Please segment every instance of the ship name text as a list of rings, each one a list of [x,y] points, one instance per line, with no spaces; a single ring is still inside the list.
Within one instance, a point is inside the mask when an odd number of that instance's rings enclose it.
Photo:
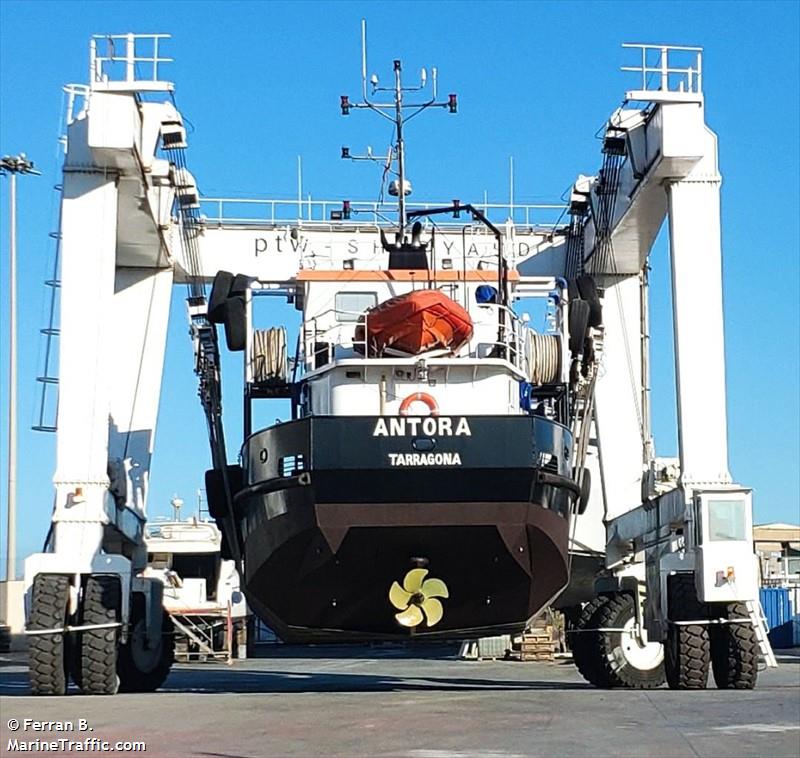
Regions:
[[[457,419],[446,417],[431,416],[419,417],[410,416],[406,417],[401,417],[378,418],[373,433],[373,437],[391,437],[423,434],[429,436],[473,436],[466,418],[462,417]]]

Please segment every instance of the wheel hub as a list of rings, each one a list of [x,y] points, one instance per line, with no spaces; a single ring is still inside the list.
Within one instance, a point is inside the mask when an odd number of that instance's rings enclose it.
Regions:
[[[630,618],[624,625],[624,631],[621,635],[620,648],[622,656],[629,665],[638,670],[652,670],[662,664],[664,657],[664,649],[662,644],[658,642],[648,642],[644,645],[636,632],[636,618]]]

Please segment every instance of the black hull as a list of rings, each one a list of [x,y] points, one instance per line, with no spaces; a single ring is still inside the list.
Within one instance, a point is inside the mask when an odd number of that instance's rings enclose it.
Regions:
[[[419,450],[421,436],[374,437],[375,418],[311,418],[274,427],[252,436],[245,445],[246,487],[236,499],[237,522],[245,558],[245,589],[250,606],[285,640],[295,641],[465,638],[520,630],[526,621],[560,593],[568,582],[569,511],[575,495],[568,473],[569,432],[556,424],[527,417],[469,417],[470,435],[433,439],[433,446],[459,457],[461,465],[436,465],[437,458],[411,458],[411,465],[389,465],[407,450]],[[401,580],[420,557],[432,576],[446,581],[449,591],[442,620],[430,629],[423,623],[412,632],[398,624],[387,594],[392,583]],[[547,470],[533,464],[547,459]]]

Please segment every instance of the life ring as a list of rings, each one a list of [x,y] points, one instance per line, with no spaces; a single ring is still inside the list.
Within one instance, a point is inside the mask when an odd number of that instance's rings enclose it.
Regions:
[[[422,402],[428,406],[431,416],[439,416],[439,410],[437,402],[430,394],[422,392],[415,392],[406,397],[400,405],[399,414],[403,416],[408,416],[411,404],[417,401]]]

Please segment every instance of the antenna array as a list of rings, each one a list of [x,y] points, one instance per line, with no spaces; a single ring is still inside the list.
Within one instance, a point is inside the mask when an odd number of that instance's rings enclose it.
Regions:
[[[389,194],[398,198],[399,233],[402,234],[407,224],[405,196],[411,193],[411,184],[406,177],[404,127],[409,120],[428,108],[446,108],[452,114],[457,113],[457,94],[450,93],[445,101],[438,101],[438,73],[435,67],[431,70],[431,98],[421,102],[404,103],[404,94],[424,91],[428,86],[428,76],[425,68],[421,69],[419,85],[408,87],[402,85],[402,66],[399,58],[393,61],[394,85],[385,87],[381,86],[376,74],[370,75],[368,88],[367,69],[366,22],[362,18],[362,98],[360,102],[352,103],[347,95],[342,95],[340,105],[342,115],[349,115],[351,109],[368,109],[393,122],[395,131],[393,144],[389,148],[386,155],[376,155],[369,146],[365,155],[352,155],[349,147],[342,146],[341,158],[356,161],[363,160],[382,163],[384,167],[384,182],[387,175],[392,174],[398,178],[391,181],[388,188]],[[376,102],[370,98],[381,92],[393,93],[393,102]]]

